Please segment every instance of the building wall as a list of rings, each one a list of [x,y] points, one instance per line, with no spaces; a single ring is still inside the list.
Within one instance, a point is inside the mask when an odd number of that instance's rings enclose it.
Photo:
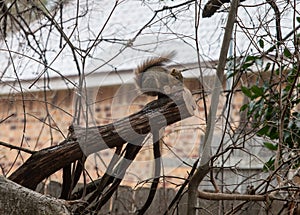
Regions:
[[[125,85],[121,86],[113,86],[88,89],[82,95],[88,95],[88,100],[83,96],[78,97],[79,93],[69,90],[51,91],[9,95],[2,95],[0,101],[1,105],[0,118],[1,122],[0,127],[0,141],[32,150],[38,150],[53,145],[59,144],[68,134],[68,127],[73,123],[80,123],[83,127],[87,123],[90,125],[103,125],[128,115],[139,110],[154,98],[146,96],[142,96],[136,97],[137,93],[135,89],[134,85]],[[189,79],[185,81],[185,86],[189,88],[193,93],[199,107],[196,116],[184,120],[167,127],[165,131],[164,143],[162,150],[165,175],[172,175],[180,177],[185,177],[190,167],[182,163],[184,161],[192,164],[194,160],[199,157],[200,138],[203,133],[205,122],[203,99],[199,99],[199,93],[200,83],[196,80]],[[152,145],[150,140],[144,146],[136,160],[132,165],[125,179],[125,183],[130,184],[152,177],[153,169],[153,164]],[[24,152],[18,154],[18,150],[10,150],[5,147],[0,147],[0,162],[2,169],[2,174],[10,174],[30,156]],[[90,175],[94,178],[102,174],[114,151],[113,149],[108,149],[91,155],[86,163],[86,167]],[[232,107],[233,115],[237,125],[239,118],[239,108],[242,104],[243,98],[242,94],[237,94],[234,98]],[[204,86],[207,91],[211,91],[212,83],[212,79],[207,77]],[[226,97],[222,97],[219,107],[219,112],[223,111],[223,107]],[[54,175],[51,179],[60,181],[61,177],[60,173]],[[81,98],[82,105],[78,105],[82,108],[78,109],[76,105],[77,98]],[[209,94],[205,99],[209,109],[210,98]],[[172,180],[170,179],[164,183],[169,185]],[[86,103],[90,105],[83,105]]]

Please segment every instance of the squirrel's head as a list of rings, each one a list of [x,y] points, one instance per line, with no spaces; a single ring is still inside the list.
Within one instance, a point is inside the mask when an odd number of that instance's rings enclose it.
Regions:
[[[183,82],[183,77],[181,71],[174,68],[171,70],[170,76],[171,75],[178,80],[178,81]]]

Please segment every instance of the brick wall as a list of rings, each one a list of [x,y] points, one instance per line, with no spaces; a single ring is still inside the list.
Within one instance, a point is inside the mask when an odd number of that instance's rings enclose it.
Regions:
[[[1,122],[0,127],[0,141],[30,149],[36,150],[57,144],[63,140],[68,133],[68,128],[76,116],[80,118],[80,123],[84,125],[86,122],[86,110],[82,110],[79,116],[75,103],[78,93],[71,90],[36,92],[20,94],[1,95],[0,99],[1,105],[0,118]],[[199,111],[196,116],[174,124],[166,128],[164,141],[165,143],[162,148],[164,167],[164,173],[181,177],[185,177],[190,167],[183,164],[177,156],[185,161],[190,163],[199,156],[199,146],[201,137],[205,123],[204,118],[203,103],[201,99],[196,103],[199,105]],[[86,91],[89,96],[88,102],[92,111],[88,115],[88,123],[92,125],[94,124],[101,125],[109,123],[116,119],[126,116],[140,109],[153,98],[145,96],[140,96],[129,102],[137,93],[132,85],[126,85],[122,86],[113,86],[89,89]],[[149,141],[144,147],[129,171],[125,179],[125,183],[129,184],[152,177],[153,167],[152,145]],[[24,162],[30,156],[22,151],[17,157],[18,151],[9,149],[4,147],[0,147],[0,162],[2,169],[2,174],[9,174]],[[103,172],[114,151],[113,149],[108,149],[94,154],[89,157],[86,166],[91,176],[96,177],[103,174]],[[233,110],[237,123],[239,118],[239,107],[241,106],[242,94],[237,94],[233,101]],[[185,85],[193,92],[199,92],[200,83],[196,80],[186,80]],[[205,84],[206,90],[211,90],[212,79],[208,78]],[[51,179],[60,181],[61,177],[60,173],[54,175]],[[165,182],[166,185],[172,182],[171,178]],[[222,103],[219,107],[219,111],[222,111]],[[206,100],[209,105],[209,95]],[[195,94],[195,98],[199,98],[199,95]]]

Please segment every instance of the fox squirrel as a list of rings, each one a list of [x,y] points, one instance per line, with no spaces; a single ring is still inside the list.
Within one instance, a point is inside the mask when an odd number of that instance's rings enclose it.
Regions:
[[[174,69],[169,69],[165,67],[165,63],[169,62],[171,58],[175,56],[175,52],[170,52],[170,53],[157,57],[150,58],[145,61],[140,65],[139,65],[135,71],[135,77],[136,83],[142,93],[150,96],[154,96],[167,95],[179,90],[183,88],[183,77],[180,70]]]

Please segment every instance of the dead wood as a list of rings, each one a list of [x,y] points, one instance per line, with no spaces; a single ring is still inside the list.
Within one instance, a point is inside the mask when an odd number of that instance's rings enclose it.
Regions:
[[[38,184],[44,179],[48,177],[52,174],[70,164],[82,158],[100,150],[122,146],[125,142],[135,143],[137,139],[141,138],[141,135],[147,135],[153,126],[166,126],[174,123],[194,115],[194,110],[197,108],[190,92],[186,88],[184,90],[173,94],[171,98],[163,98],[150,102],[141,110],[127,117],[121,119],[113,123],[101,126],[85,128],[74,126],[74,130],[70,138],[66,139],[56,146],[49,147],[35,153],[9,177],[9,179],[23,186],[34,190]]]

